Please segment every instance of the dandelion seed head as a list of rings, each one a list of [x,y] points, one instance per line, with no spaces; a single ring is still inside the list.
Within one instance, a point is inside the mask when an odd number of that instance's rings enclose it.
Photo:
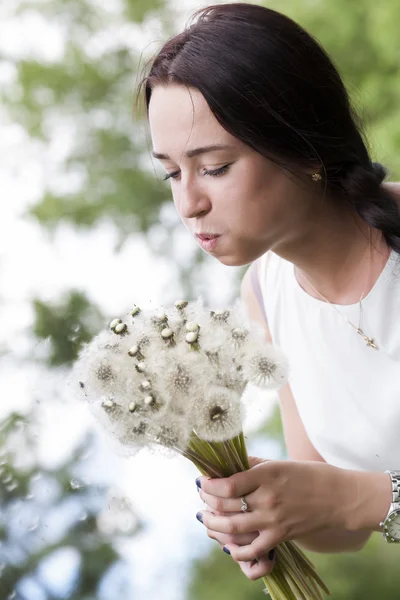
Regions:
[[[243,380],[240,372],[233,371],[229,372],[223,371],[217,371],[215,379],[216,384],[220,386],[237,392],[240,394],[245,390],[246,384]]]
[[[192,429],[185,419],[175,417],[155,421],[151,426],[151,435],[156,443],[162,446],[164,450],[167,449],[182,452],[187,448]]]
[[[166,378],[166,389],[172,394],[185,394],[189,392],[190,386],[192,382],[192,377],[191,377],[188,369],[183,364],[179,363],[177,364],[172,364],[169,369],[165,374]]]
[[[211,385],[207,391],[203,400],[196,403],[196,408],[193,425],[196,432],[199,437],[207,441],[212,441],[219,442],[231,439],[239,434],[242,429],[242,421],[240,401],[240,396],[237,392],[215,385]]]
[[[215,326],[216,325],[220,326],[225,327],[229,326],[230,322],[230,310],[226,309],[227,310],[210,310],[209,312],[210,320],[210,324]]]
[[[96,370],[96,376],[99,380],[103,382],[107,382],[112,381],[116,379],[116,374],[114,373],[112,368],[110,364],[107,364],[103,363],[98,366]]]
[[[235,347],[239,347],[246,343],[249,337],[249,331],[245,329],[241,328],[235,328],[231,330],[231,332],[232,340]]]
[[[85,398],[90,402],[96,401],[96,399],[109,393],[119,393],[123,387],[124,379],[124,367],[126,367],[123,356],[119,352],[115,350],[114,346],[109,344],[110,335],[107,331],[107,337],[103,335],[82,349],[77,362],[74,366],[73,373],[75,379],[84,383]]]
[[[233,350],[229,341],[226,334],[226,330],[219,327],[213,327],[208,324],[207,327],[201,329],[201,346],[204,352],[217,352],[221,354],[221,356],[227,353],[232,353]]]
[[[138,342],[139,349],[142,351],[149,347],[151,344],[151,335],[148,334],[146,335],[141,336]]]
[[[212,365],[217,366],[219,365],[220,357],[220,352],[218,351],[213,351],[209,350],[211,351],[205,351],[205,356],[206,354],[207,358]]]
[[[111,344],[112,343],[107,343],[104,345],[104,349],[113,353],[117,354],[121,354],[121,347],[119,342]]]
[[[249,322],[242,304],[238,301],[233,308],[209,311],[201,297],[194,302],[179,301],[169,309],[137,311],[135,305],[128,314],[128,319],[137,317],[129,328],[119,318],[112,321],[113,328],[103,332],[83,348],[79,361],[76,382],[81,381],[80,389],[92,404],[105,430],[130,456],[140,447],[160,446],[164,452],[185,447],[193,428],[204,440],[217,441],[231,439],[240,433],[242,425],[242,412],[241,397],[248,382],[267,387],[280,387],[286,376],[286,363],[282,353],[265,342],[261,329]]]
[[[279,348],[270,344],[256,344],[252,343],[247,346],[244,352],[242,363],[242,372],[244,380],[260,387],[271,389],[278,389],[287,382],[288,374],[288,365],[286,357]]]

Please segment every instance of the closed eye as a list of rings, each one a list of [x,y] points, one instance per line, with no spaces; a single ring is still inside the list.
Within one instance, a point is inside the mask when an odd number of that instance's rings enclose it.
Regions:
[[[209,170],[205,169],[204,168],[203,175],[207,176],[218,177],[223,175],[228,171],[231,164],[229,164],[214,170]],[[166,175],[163,179],[165,181],[169,179],[174,179],[175,181],[178,177],[181,171],[176,171]]]

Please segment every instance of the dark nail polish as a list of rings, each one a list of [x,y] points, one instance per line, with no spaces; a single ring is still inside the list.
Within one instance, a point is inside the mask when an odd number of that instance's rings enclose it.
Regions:
[[[203,518],[201,513],[199,511],[196,515],[197,520],[201,522],[202,524],[203,522]]]
[[[226,554],[231,555],[231,553],[229,549],[224,546],[223,549],[223,550]]]
[[[275,557],[275,549],[272,549],[268,554],[268,559],[271,561],[273,561]]]
[[[200,478],[196,478],[196,483],[198,490],[201,488],[201,483]]]

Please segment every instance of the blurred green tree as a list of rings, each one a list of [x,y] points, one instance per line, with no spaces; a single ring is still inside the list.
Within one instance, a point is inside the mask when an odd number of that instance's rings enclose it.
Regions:
[[[55,469],[45,468],[38,460],[36,451],[39,410],[37,405],[27,416],[13,413],[0,423],[0,598],[9,599],[30,600],[35,597],[50,600],[62,597],[72,600],[92,600],[97,597],[100,589],[113,569],[119,568],[119,578],[131,579],[115,543],[117,534],[134,536],[142,527],[136,515],[128,514],[127,507],[117,500],[111,508],[106,485],[86,485],[78,473],[93,445],[92,435],[85,436],[66,460]],[[49,559],[55,560],[52,567],[63,574],[62,592],[54,591],[44,568]],[[62,561],[68,552],[75,557],[75,565],[69,572]],[[114,523],[119,519],[118,512],[123,514],[126,526],[125,531],[118,531]],[[117,598],[113,593],[108,597]]]

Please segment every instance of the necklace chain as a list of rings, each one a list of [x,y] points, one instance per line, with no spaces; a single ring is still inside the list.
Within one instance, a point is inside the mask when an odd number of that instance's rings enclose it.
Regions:
[[[363,311],[362,302],[364,298],[366,288],[370,277],[371,263],[371,230],[369,227],[369,266],[367,276],[362,294],[358,302],[359,306],[359,318],[358,327],[354,324],[344,315],[318,290],[315,287],[309,280],[303,272],[302,273],[303,276],[308,283],[318,295],[322,297],[330,306],[334,310],[364,339],[366,345],[376,350],[380,350],[379,349],[373,338],[368,337],[361,328]]]

